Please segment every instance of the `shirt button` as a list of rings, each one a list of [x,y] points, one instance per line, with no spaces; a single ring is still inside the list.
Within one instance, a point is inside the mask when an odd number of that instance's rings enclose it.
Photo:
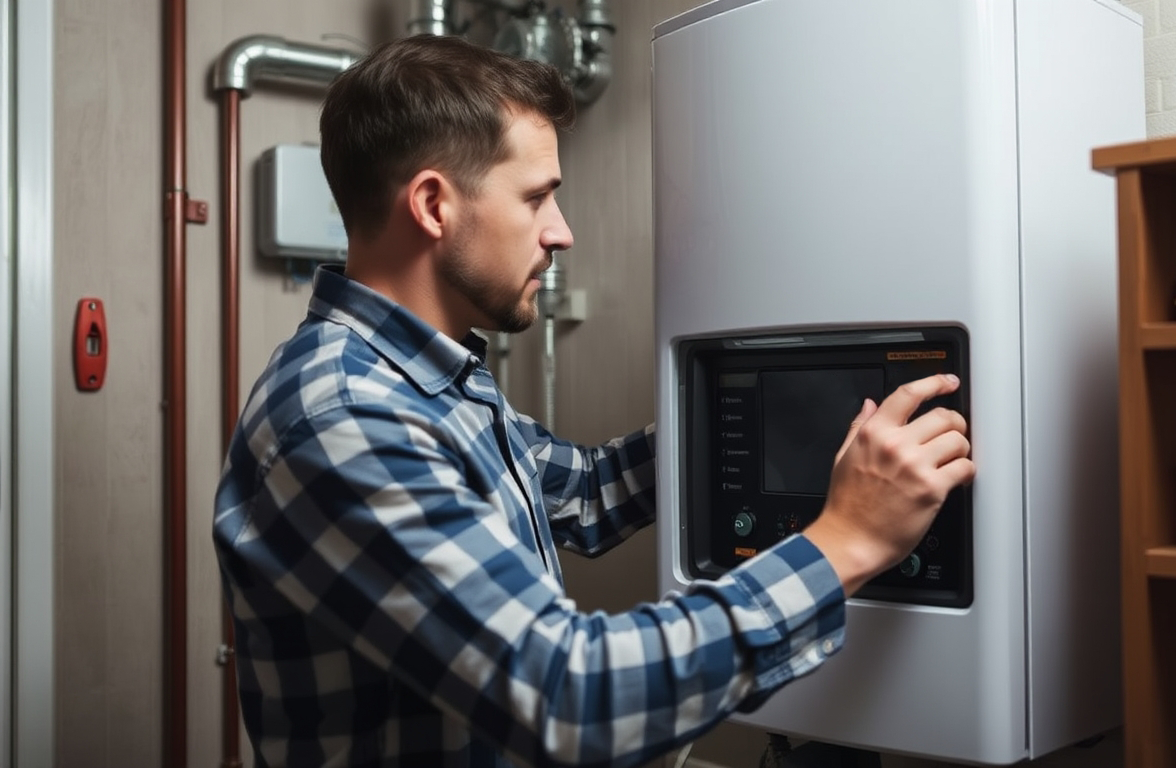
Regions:
[[[822,644],[822,649],[825,655],[832,655],[835,650],[835,643],[830,639],[825,639]]]

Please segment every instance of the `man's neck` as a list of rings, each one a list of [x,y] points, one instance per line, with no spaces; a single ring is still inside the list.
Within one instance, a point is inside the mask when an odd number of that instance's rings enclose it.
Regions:
[[[353,249],[350,244],[345,274],[350,278],[359,282],[409,311],[424,322],[458,342],[465,338],[472,327],[453,318],[446,311],[446,288],[436,277],[431,253],[381,247],[375,243],[364,243]]]

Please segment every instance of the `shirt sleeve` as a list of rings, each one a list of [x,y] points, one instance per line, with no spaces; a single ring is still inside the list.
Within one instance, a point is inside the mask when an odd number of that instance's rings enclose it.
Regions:
[[[519,415],[520,426],[536,460],[544,493],[544,504],[555,541],[563,548],[591,558],[602,554],[655,520],[655,430],[653,425],[595,447],[586,447],[555,437],[541,425],[528,417]]]
[[[286,434],[280,452],[258,469],[259,493],[242,509],[218,517],[217,528],[229,578],[239,584],[269,586],[340,643],[385,670],[523,766],[640,765],[701,734],[735,709],[755,707],[786,682],[814,669],[841,646],[844,629],[843,593],[832,569],[813,545],[801,536],[788,539],[717,580],[695,583],[687,592],[616,615],[578,613],[534,553],[516,539],[501,512],[464,486],[462,457],[427,418],[390,418],[386,409],[353,404],[310,417]]]

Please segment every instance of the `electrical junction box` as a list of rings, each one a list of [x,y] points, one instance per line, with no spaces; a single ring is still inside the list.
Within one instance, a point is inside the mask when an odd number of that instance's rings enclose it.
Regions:
[[[271,257],[310,259],[320,261],[341,261],[346,259],[347,240],[342,219],[321,168],[318,145],[283,144],[268,148],[259,158],[257,170],[257,243],[262,254]]]

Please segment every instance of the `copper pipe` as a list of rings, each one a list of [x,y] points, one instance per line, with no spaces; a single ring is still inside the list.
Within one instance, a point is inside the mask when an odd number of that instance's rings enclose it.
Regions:
[[[222,90],[222,277],[222,448],[227,452],[239,415],[239,276],[240,112],[241,92],[233,89]],[[226,651],[223,656],[223,750],[222,767],[237,768],[242,765],[240,755],[239,707],[237,694],[234,634],[231,612],[225,602],[222,614],[223,647]]]
[[[227,452],[239,415],[238,380],[239,342],[238,338],[239,318],[239,243],[240,91],[230,89],[222,92],[222,260],[222,362],[223,366],[222,385],[222,446]]]
[[[166,687],[165,755],[169,768],[185,768],[187,759],[187,690],[186,421],[186,231],[188,198],[186,168],[186,0],[165,0],[166,33],[165,52],[165,162],[166,166],[165,263],[165,503],[167,512]]]
[[[222,447],[226,454],[240,414],[239,392],[240,178],[240,123],[241,105],[255,79],[269,79],[322,85],[357,60],[355,53],[312,45],[293,43],[275,37],[256,35],[239,39],[225,49],[214,68],[213,87],[220,96],[221,117],[222,227],[221,231],[222,351]],[[239,768],[242,764],[240,757],[240,724],[234,628],[228,604],[224,601],[222,613],[222,647],[220,657],[223,666],[222,695],[222,768]]]

